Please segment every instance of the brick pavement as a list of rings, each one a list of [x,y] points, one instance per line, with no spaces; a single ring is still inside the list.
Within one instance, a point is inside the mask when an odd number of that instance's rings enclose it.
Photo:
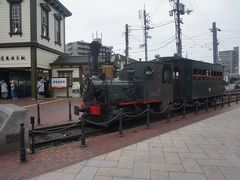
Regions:
[[[33,178],[35,180],[59,180],[63,179],[74,180],[147,180],[204,180],[240,180],[240,122],[239,118],[240,114],[240,106],[237,109],[203,120],[169,132],[137,143],[102,155],[46,174]]]
[[[28,114],[28,118],[29,120],[30,116],[34,116],[36,120],[35,119],[36,124],[36,128],[40,128],[43,127],[69,123],[73,122],[78,121],[78,117],[73,114],[73,106],[76,105],[80,106],[79,105],[82,99],[78,98],[71,98],[53,99],[49,99],[47,98],[43,101],[37,102],[39,101],[28,99],[21,99],[11,100],[13,99],[4,100],[0,99],[0,104],[14,104],[27,109],[29,113]],[[37,123],[37,106],[38,102],[40,104],[40,119],[41,123],[39,126]],[[72,106],[72,121],[69,121],[69,102],[71,102]]]
[[[163,135],[160,142],[152,142],[151,156],[144,151],[150,147],[147,141],[134,146],[127,147],[127,149],[118,151],[118,149],[124,147],[131,145],[140,141],[145,140],[184,126],[233,109],[239,108],[240,105],[234,105],[223,109],[211,110],[207,113],[202,111],[196,116],[189,114],[185,119],[179,118],[172,119],[170,123],[160,122],[152,123],[150,129],[140,127],[124,131],[124,137],[121,138],[115,133],[98,137],[91,138],[87,140],[88,148],[79,148],[80,142],[75,142],[45,150],[40,151],[33,155],[28,154],[27,157],[28,162],[23,165],[19,163],[19,153],[13,153],[0,156],[0,179],[26,179],[32,177],[76,163],[78,163],[77,167],[74,165],[65,169],[68,174],[62,173],[53,174],[53,180],[57,177],[65,179],[70,179],[76,176],[79,178],[98,173],[95,178],[111,179],[119,174],[127,174],[126,178],[135,172],[135,175],[130,178],[139,177],[138,170],[145,166],[148,169],[153,169],[153,171],[147,171],[148,176],[144,179],[148,179],[150,173],[152,177],[162,177],[171,178],[184,176],[188,169],[193,173],[186,176],[195,177],[196,172],[200,171],[199,166],[207,172],[215,171],[222,176],[222,171],[227,173],[231,172],[235,172],[239,169],[228,169],[232,166],[228,166],[225,161],[200,161],[206,157],[216,158],[221,157],[223,153],[226,153],[227,162],[238,163],[232,154],[229,154],[234,147],[231,140],[228,144],[228,138],[225,138],[226,148],[220,148],[217,154],[211,148],[216,147],[217,139],[209,134],[189,134],[193,132],[198,132],[198,128],[193,124],[191,128],[186,127],[187,131],[183,130],[179,130],[175,139]],[[107,155],[103,155],[104,162],[92,162],[83,168],[80,175],[77,174],[83,166],[85,160],[95,157],[102,154],[110,152],[115,150],[116,151]],[[135,170],[130,170],[125,167],[132,167],[131,162],[146,161],[149,159],[156,163],[150,164],[134,164]],[[177,168],[180,174],[176,174],[167,172],[161,172],[165,169],[173,169]],[[218,132],[218,123],[215,123],[215,127],[211,130],[209,125],[209,131],[214,132]],[[120,169],[116,168],[116,162],[105,162],[108,158],[113,161],[118,161],[118,165]],[[214,167],[218,163],[222,163],[222,167]],[[105,164],[102,169],[96,165]],[[116,160],[116,156],[121,156],[121,159]],[[202,146],[198,146],[197,143],[203,143]],[[169,134],[176,135],[174,131]],[[39,177],[44,179],[47,175]],[[212,142],[215,146],[209,146]],[[191,170],[193,165],[195,170]],[[110,172],[111,176],[106,176]],[[203,177],[201,173],[198,177]],[[46,177],[52,177],[51,174]],[[101,156],[96,159],[103,158]],[[204,154],[202,152],[204,148]]]

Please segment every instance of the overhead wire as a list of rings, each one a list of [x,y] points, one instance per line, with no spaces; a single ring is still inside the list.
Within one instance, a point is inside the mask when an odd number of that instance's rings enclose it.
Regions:
[[[162,0],[159,0],[159,1],[154,10],[149,12],[149,14],[153,17],[157,14],[157,12],[156,14],[158,7],[159,9],[161,2],[162,4]]]
[[[158,4],[156,5],[154,10],[150,11],[149,14],[152,18],[153,17],[157,16],[157,14],[161,11],[157,11],[159,8],[160,10],[160,7],[161,3],[165,3],[163,7],[162,8],[162,9],[166,7],[165,6],[168,4],[164,2],[166,1],[164,0],[159,0]]]
[[[162,27],[169,24],[176,22],[174,21],[169,21],[171,22],[167,22],[163,24],[156,25],[151,27],[152,29],[155,28]]]
[[[208,22],[211,23],[210,20],[210,19],[205,10],[203,7],[203,5],[201,1],[202,0],[198,0],[200,7],[202,10],[203,14]]]
[[[130,52],[133,54],[137,53],[144,52],[144,49],[137,51]]]
[[[203,46],[201,44],[194,40],[190,37],[189,37],[186,35],[182,33],[183,36],[189,39],[200,46]]]
[[[137,35],[130,34],[129,36],[134,38],[137,42],[143,42],[143,41],[138,39],[136,36]]]
[[[234,37],[222,38],[223,37],[217,39],[239,39],[240,37],[239,35],[238,37]]]
[[[157,51],[167,46],[173,42],[174,40],[175,42],[175,35],[171,40],[162,46],[158,48],[150,50],[148,51],[151,52]]]
[[[149,29],[151,29],[165,26],[174,22],[175,21],[170,20],[168,21],[154,24],[154,26]],[[165,47],[169,44],[173,42],[175,40],[175,36],[174,34],[171,38],[171,40],[161,47],[156,49],[150,50],[149,51],[149,52],[156,51]],[[131,37],[133,37],[136,41],[141,42],[142,42],[142,41],[136,38],[136,36],[131,33]],[[135,53],[144,52],[144,49],[141,50],[132,52],[130,53]],[[142,29],[129,29],[132,30],[144,30]]]
[[[174,35],[168,38],[163,39],[165,38],[160,38],[165,40],[162,41],[160,42],[151,43],[151,47],[155,46],[159,46],[159,44],[164,44],[168,42],[173,38],[176,36]]]
[[[156,23],[152,23],[152,25],[156,26],[159,25],[160,25],[170,22],[174,21],[172,20],[169,19],[169,20],[162,22]]]
[[[210,34],[210,31],[208,31],[194,35],[190,36],[190,38],[193,38],[198,37],[203,35]]]
[[[203,24],[203,25],[208,27],[211,23],[209,23],[209,18],[208,18],[205,16],[203,16],[198,4],[197,5],[197,1],[193,1],[195,2],[193,6],[193,3],[190,1],[192,0],[188,0],[188,1],[190,5],[191,7],[192,5],[193,13],[195,14],[199,17],[200,23]],[[203,4],[199,5],[202,6],[202,5]],[[204,19],[202,18],[205,17]]]

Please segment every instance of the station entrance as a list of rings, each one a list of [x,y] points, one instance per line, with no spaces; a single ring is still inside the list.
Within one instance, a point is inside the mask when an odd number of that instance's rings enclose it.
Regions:
[[[27,97],[31,98],[31,88],[32,84],[31,77],[31,72],[30,68],[17,68],[11,69],[7,68],[5,69],[0,69],[0,82],[3,80],[7,83],[8,87],[8,98],[11,98],[11,93],[10,82],[13,80],[16,85],[17,95],[17,97],[22,98],[27,98]],[[48,80],[49,78],[49,71],[47,70],[38,69],[37,71],[38,73],[37,80],[41,79],[45,79]],[[1,94],[0,92],[0,96],[1,98]]]
[[[17,95],[19,97],[31,97],[31,72],[26,69],[0,69],[0,81],[4,80],[7,83],[8,87],[8,98],[11,98],[11,93],[10,82],[13,80],[16,85]]]

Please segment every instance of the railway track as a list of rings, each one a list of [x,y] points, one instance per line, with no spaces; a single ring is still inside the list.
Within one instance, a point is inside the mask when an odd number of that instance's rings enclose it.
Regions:
[[[50,147],[62,144],[62,143],[71,142],[69,141],[79,140],[81,136],[81,126],[80,122],[75,122],[77,123],[66,124],[48,127],[42,128],[34,129],[34,131],[30,130],[29,133],[30,142],[31,140],[34,134],[35,148],[41,149]],[[118,123],[116,123],[107,128],[105,128],[88,124],[85,127],[85,133],[87,138],[92,136],[96,136],[118,131]],[[132,120],[127,122],[123,122],[123,129],[127,129],[146,124],[146,116],[143,116],[143,117],[135,119]],[[234,90],[236,91],[226,92],[224,95],[224,103],[227,104],[228,102],[228,96],[230,96],[229,101],[232,102],[238,101],[236,99],[238,95],[240,101],[240,90]],[[166,114],[157,117],[151,116],[151,122],[158,121],[166,118]],[[181,116],[182,111],[174,111],[172,112],[171,113],[171,117]],[[185,113],[190,113],[194,111],[194,108],[187,108]],[[199,107],[199,110],[205,109],[203,105],[202,107]],[[219,102],[218,100],[217,105],[221,104],[220,100]]]
[[[43,128],[39,128],[32,130],[29,131],[30,146],[32,146],[32,138],[34,135],[34,140],[35,148],[42,149],[58,145],[64,143],[72,141],[77,140],[81,137],[81,128],[80,121],[76,123],[66,124],[48,127]],[[85,131],[86,137],[94,136],[98,135],[103,134],[105,130],[102,128],[90,125],[85,126]]]

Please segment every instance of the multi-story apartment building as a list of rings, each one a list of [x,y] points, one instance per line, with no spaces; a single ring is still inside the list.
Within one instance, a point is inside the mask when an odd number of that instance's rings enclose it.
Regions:
[[[221,51],[219,53],[219,57],[220,65],[221,63],[224,67],[224,73],[225,77],[227,77],[237,75],[239,74],[239,47],[234,47],[233,50]]]
[[[51,74],[51,68],[49,64],[55,61],[60,55],[64,55],[65,35],[65,18],[71,16],[71,12],[58,0],[1,0],[0,3],[0,74],[0,80],[4,80],[8,82],[13,79],[18,87],[18,97],[31,96],[35,99],[37,89],[36,89],[38,77],[45,78],[50,78]]]
[[[70,56],[89,56],[90,54],[90,49],[89,45],[90,43],[82,41],[78,41],[74,42],[71,42],[66,44],[65,47],[65,53]],[[98,55],[103,56],[104,56],[108,54],[111,55],[113,47],[104,46],[102,45],[100,50],[100,54]],[[101,44],[101,39],[97,38],[99,39],[95,39],[99,41],[100,41]]]

